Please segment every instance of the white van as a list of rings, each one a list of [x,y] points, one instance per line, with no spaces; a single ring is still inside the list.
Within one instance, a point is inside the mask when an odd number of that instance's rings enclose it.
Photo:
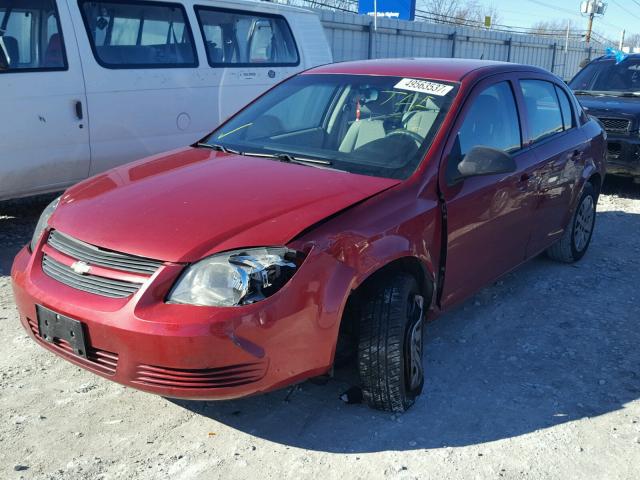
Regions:
[[[3,115],[0,130],[0,200],[59,190],[80,180],[120,164],[163,151],[192,144],[245,104],[274,84],[297,72],[333,60],[319,17],[309,11],[275,4],[238,0],[104,0],[0,0],[0,111]]]

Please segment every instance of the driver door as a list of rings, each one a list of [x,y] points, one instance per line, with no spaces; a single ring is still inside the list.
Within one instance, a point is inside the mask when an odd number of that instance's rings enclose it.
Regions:
[[[488,79],[476,86],[467,100],[453,130],[454,134],[449,138],[441,163],[439,183],[446,210],[447,243],[445,276],[441,299],[443,307],[462,301],[523,261],[531,232],[531,216],[534,210],[536,193],[531,172],[537,160],[529,148],[523,148],[518,102],[513,85],[506,75]],[[502,150],[512,155],[517,166],[516,171],[508,173],[470,177],[454,181],[458,165],[473,146],[486,146]]]

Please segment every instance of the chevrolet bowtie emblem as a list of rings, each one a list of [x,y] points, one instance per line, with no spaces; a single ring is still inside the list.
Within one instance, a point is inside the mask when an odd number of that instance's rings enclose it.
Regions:
[[[77,274],[82,275],[88,274],[91,270],[91,266],[85,262],[83,261],[77,261],[71,265],[71,269]]]

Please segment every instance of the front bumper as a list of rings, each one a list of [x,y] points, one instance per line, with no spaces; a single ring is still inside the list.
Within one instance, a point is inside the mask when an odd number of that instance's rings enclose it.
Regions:
[[[640,138],[636,131],[636,136],[618,136],[613,134],[609,134],[607,140],[607,173],[611,174],[640,177]]]
[[[77,365],[121,384],[168,397],[209,400],[240,397],[276,389],[328,371],[332,366],[340,320],[353,277],[353,271],[325,253],[312,251],[293,278],[278,293],[259,303],[242,307],[220,308],[166,304],[164,298],[183,268],[178,265],[163,265],[142,288],[131,297],[120,299],[107,298],[77,290],[48,277],[41,269],[42,252],[31,254],[26,247],[16,257],[12,270],[12,283],[22,325],[38,344]],[[87,342],[87,359],[77,356],[62,340],[51,345],[39,336],[35,305],[40,305],[84,323]]]

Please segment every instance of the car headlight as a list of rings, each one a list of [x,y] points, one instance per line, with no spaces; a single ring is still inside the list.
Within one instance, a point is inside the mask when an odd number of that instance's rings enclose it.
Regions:
[[[59,197],[54,200],[45,208],[40,217],[35,228],[30,245],[30,249],[33,253],[44,231],[48,227],[48,222],[58,205],[60,201],[61,197]]]
[[[213,255],[190,266],[178,280],[168,297],[168,302],[205,306],[222,306],[227,307],[251,304],[269,297],[287,283],[302,262],[303,254],[285,247],[265,247],[240,250]]]

